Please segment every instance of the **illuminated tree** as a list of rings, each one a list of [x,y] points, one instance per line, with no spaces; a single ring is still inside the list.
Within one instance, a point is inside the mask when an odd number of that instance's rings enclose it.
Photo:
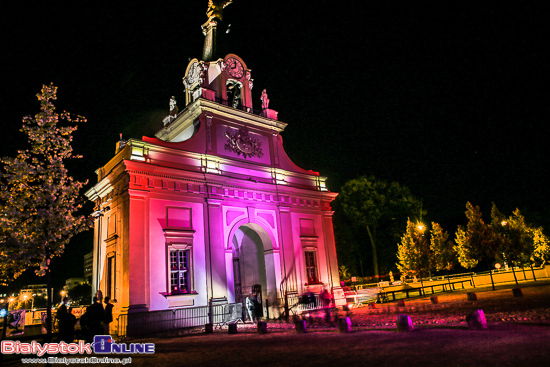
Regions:
[[[371,176],[367,178],[365,176],[348,181],[341,189],[337,200],[341,201],[342,207],[348,219],[366,231],[372,251],[373,270],[376,278],[380,277],[379,266],[379,248],[392,260],[387,262],[390,267],[395,261],[395,245],[402,232],[400,225],[408,218],[421,213],[422,207],[421,201],[413,197],[409,189],[395,182],[389,183]]]
[[[443,229],[438,223],[432,222],[432,227],[430,233],[430,247],[433,261],[433,265],[436,271],[446,270],[447,272],[453,268],[457,261],[457,255],[453,247],[454,243],[448,240],[448,232],[443,230]],[[449,282],[450,284],[450,279],[448,277]]]
[[[493,291],[495,288],[491,270],[490,263],[498,254],[501,243],[499,239],[494,233],[491,227],[484,222],[482,218],[482,214],[478,206],[473,206],[469,201],[466,205],[467,209],[465,213],[468,220],[466,227],[460,225],[457,230],[455,239],[456,245],[454,248],[458,255],[458,262],[465,268],[470,269],[476,266],[478,262],[484,259],[490,272]]]
[[[401,241],[398,245],[397,258],[398,258],[397,267],[402,274],[411,275],[418,275],[420,279],[423,287],[422,277],[431,272],[433,262],[430,249],[430,241],[425,234],[426,229],[424,225],[420,224],[415,225],[411,220],[407,220],[406,230],[401,239]]]
[[[349,271],[347,267],[348,266],[342,265],[339,268],[339,275],[342,280],[345,280],[350,279]]]
[[[497,209],[495,204],[493,204],[491,215],[492,219],[492,226],[496,234],[500,237],[502,244],[502,255],[504,260],[512,263],[512,270],[517,284],[517,280],[514,267],[521,265],[523,270],[525,264],[529,264],[533,273],[533,278],[536,279],[532,266],[536,259],[540,259],[544,262],[544,257],[548,252],[548,239],[542,231],[542,228],[533,228],[525,222],[525,219],[518,208],[507,218]]]
[[[520,263],[526,260],[526,254],[534,252],[528,248],[532,243],[529,233],[529,229],[525,222],[524,217],[517,208],[508,219],[499,211],[493,202],[491,213],[491,225],[494,233],[501,245],[500,250],[503,260],[509,262],[512,266],[512,270],[516,284],[518,283],[514,267],[520,265]]]
[[[89,227],[90,223],[85,216],[76,214],[83,202],[78,193],[85,183],[77,181],[68,175],[64,160],[81,157],[74,154],[71,146],[72,134],[77,128],[76,126],[60,126],[60,120],[70,124],[86,122],[82,116],[73,117],[67,112],[57,113],[52,102],[57,99],[57,87],[44,85],[37,97],[41,105],[40,112],[33,117],[29,116],[24,117],[21,131],[26,134],[30,147],[25,150],[19,150],[15,158],[2,158],[3,170],[0,176],[0,242],[2,243],[0,275],[3,282],[15,279],[26,269],[40,266],[37,274],[47,276],[48,288],[48,320],[51,320],[51,303],[50,258],[62,254],[71,237]],[[48,322],[48,335],[51,335],[51,326]]]
[[[533,249],[534,247],[533,256],[533,261],[540,260],[542,264],[540,265],[544,265],[550,255],[550,242],[547,236],[543,232],[542,226],[538,228],[531,228],[530,231],[531,237],[533,241]]]

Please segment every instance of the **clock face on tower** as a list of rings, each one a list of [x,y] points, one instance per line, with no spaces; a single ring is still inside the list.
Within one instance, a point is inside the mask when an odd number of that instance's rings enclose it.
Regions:
[[[233,57],[230,57],[226,59],[225,64],[225,70],[229,76],[238,79],[242,78],[244,74],[244,68],[242,63],[237,59]]]

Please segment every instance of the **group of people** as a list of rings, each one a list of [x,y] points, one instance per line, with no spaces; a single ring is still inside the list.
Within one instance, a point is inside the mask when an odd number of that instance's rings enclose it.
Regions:
[[[62,305],[57,309],[56,318],[58,321],[58,330],[59,340],[63,340],[67,343],[72,343],[74,340],[74,329],[76,322],[76,317],[72,314],[73,307],[69,307],[69,297],[64,297],[62,301]]]
[[[110,324],[113,320],[113,304],[110,303],[110,297],[106,296],[104,299],[105,306],[102,305],[100,295],[93,296],[93,303],[86,308],[86,312],[81,316],[80,321],[81,331],[86,342],[91,343],[95,335],[109,335]],[[74,342],[74,327],[76,323],[76,318],[72,313],[72,308],[68,308],[68,303],[69,299],[65,297],[61,306],[57,309],[57,313],[56,317],[58,321],[59,339],[69,343]]]
[[[331,295],[325,287],[319,294],[318,300],[313,292],[305,292],[300,296],[299,303],[308,305],[311,307],[316,307],[319,299],[320,305],[324,308],[328,308],[332,306],[333,299]]]
[[[261,288],[253,285],[252,291],[245,301],[246,311],[246,315],[250,321],[256,323],[263,314],[262,303]],[[329,313],[334,301],[332,294],[325,288],[323,288],[319,295],[320,306]],[[315,308],[317,305],[317,298],[313,292],[304,292],[299,299],[299,303],[304,304],[313,305]]]

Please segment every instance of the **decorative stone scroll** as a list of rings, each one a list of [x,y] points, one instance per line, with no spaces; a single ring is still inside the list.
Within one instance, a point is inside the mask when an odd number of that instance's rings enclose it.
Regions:
[[[262,143],[255,138],[250,137],[248,132],[245,128],[241,128],[237,133],[233,134],[229,131],[226,131],[225,135],[228,139],[225,145],[225,150],[235,152],[238,156],[242,155],[245,159],[249,157],[256,157],[260,158],[263,157],[263,154],[261,146]]]

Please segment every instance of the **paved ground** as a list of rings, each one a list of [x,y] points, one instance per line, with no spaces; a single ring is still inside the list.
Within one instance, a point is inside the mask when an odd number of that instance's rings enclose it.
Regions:
[[[379,306],[375,309],[362,308],[354,310],[350,315],[353,325],[352,333],[340,333],[334,326],[324,323],[322,315],[313,315],[306,334],[295,333],[293,324],[281,323],[268,323],[268,334],[256,334],[254,325],[239,325],[237,335],[229,335],[226,329],[218,330],[212,334],[197,332],[138,341],[155,343],[156,354],[146,356],[132,355],[132,366],[233,366],[246,365],[269,366],[506,366],[550,366],[550,282],[521,283],[524,295],[521,299],[512,296],[512,285],[499,287],[495,292],[491,288],[475,289],[478,301],[467,301],[466,291],[438,294],[439,304],[431,304],[429,297],[406,301],[405,307],[398,308],[395,303]],[[478,331],[469,330],[464,317],[474,309],[483,309],[489,325],[488,330]],[[414,332],[402,333],[396,332],[395,321],[397,313],[410,314],[415,326]],[[20,365],[12,360],[10,365]]]

